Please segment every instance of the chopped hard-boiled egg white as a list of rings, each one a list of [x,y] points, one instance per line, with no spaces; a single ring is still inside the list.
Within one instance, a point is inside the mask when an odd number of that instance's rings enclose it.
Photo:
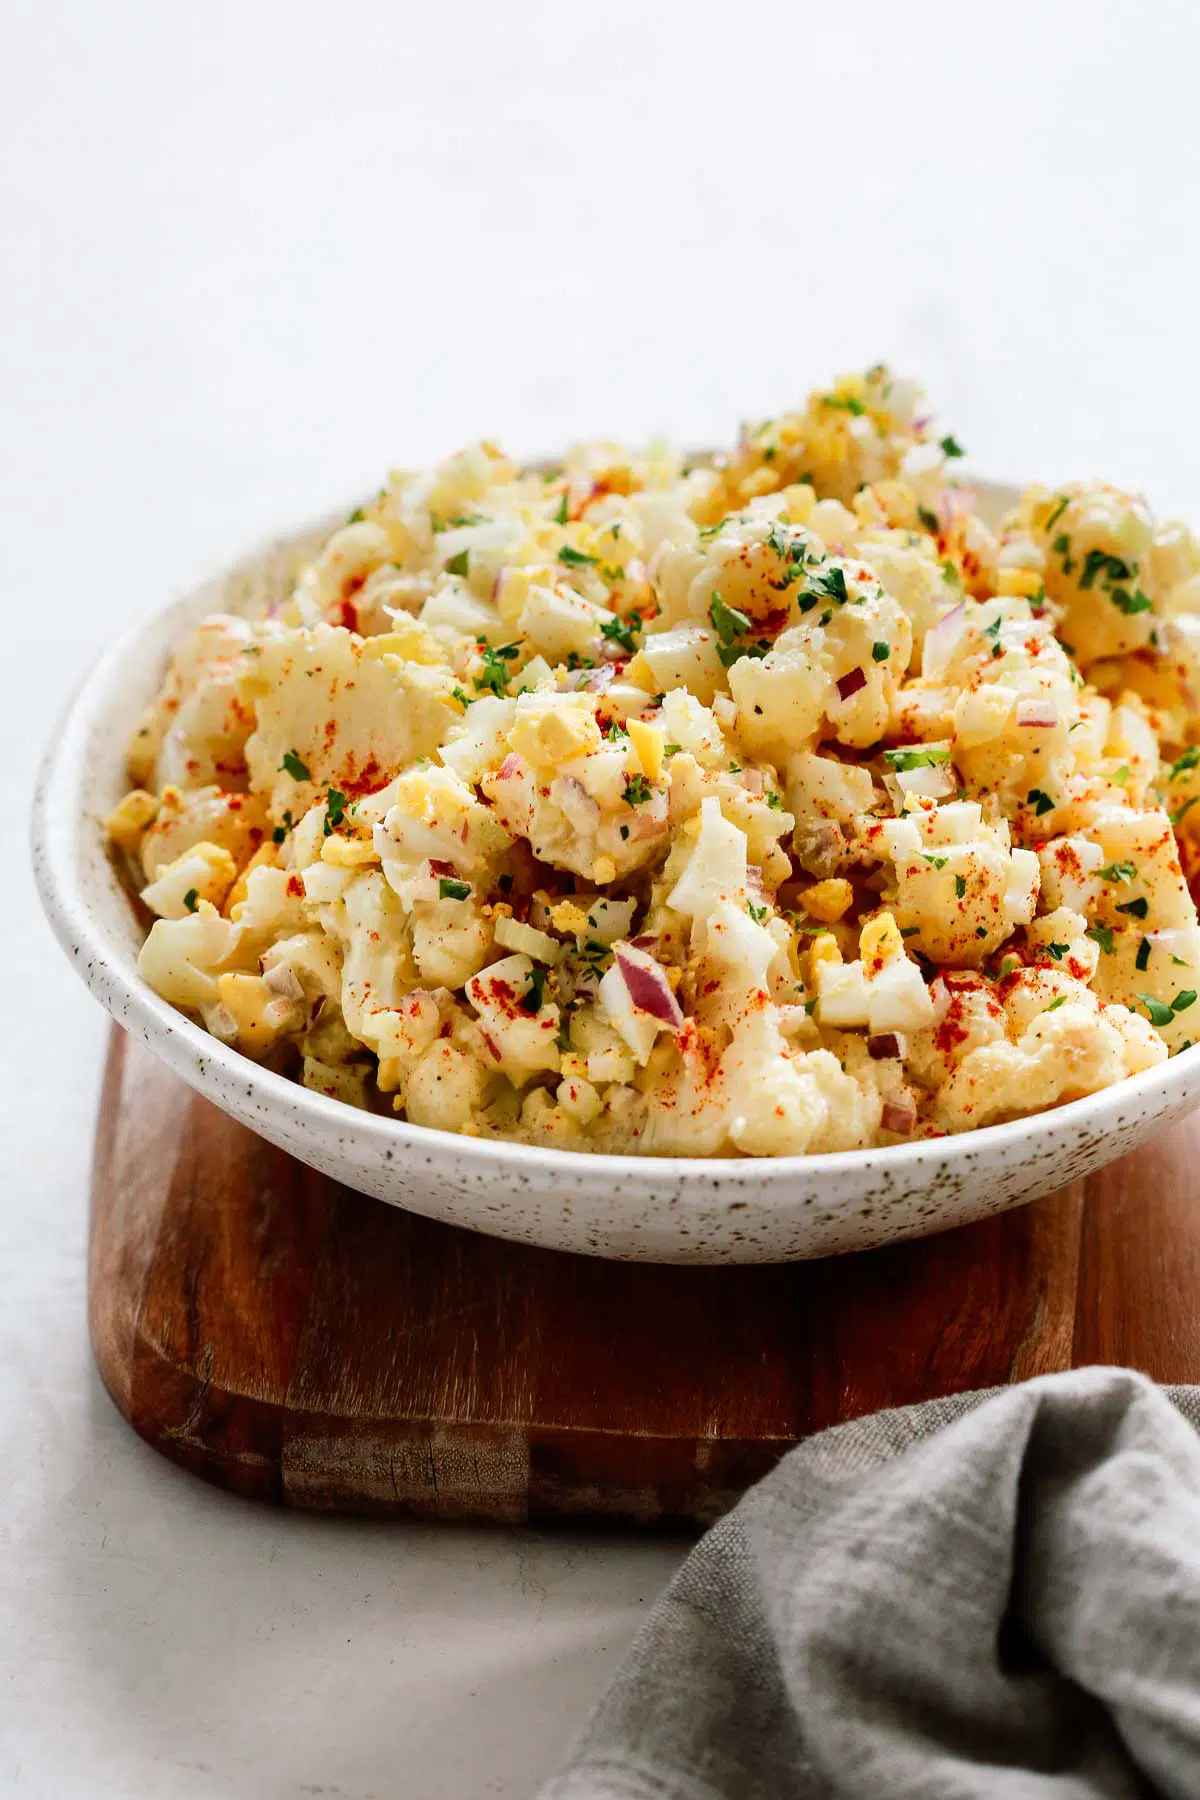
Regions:
[[[916,389],[881,366],[839,380],[710,460],[584,444],[552,470],[523,470],[484,441],[419,474],[398,473],[298,571],[290,598],[258,617],[212,614],[180,643],[130,750],[131,790],[111,814],[109,835],[153,921],[139,961],[147,983],[219,1038],[344,1104],[396,1112],[417,1125],[584,1150],[765,1157],[883,1145],[1008,1119],[1097,1090],[1190,1045],[1200,1014],[1200,930],[1190,884],[1200,870],[1200,551],[1193,533],[1104,483],[1029,489],[999,528],[987,525],[957,473],[958,444],[932,427]]]

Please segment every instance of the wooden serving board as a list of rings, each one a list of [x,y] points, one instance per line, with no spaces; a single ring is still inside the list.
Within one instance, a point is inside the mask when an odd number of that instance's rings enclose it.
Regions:
[[[138,1043],[114,1031],[98,1126],[90,1246],[90,1328],[99,1370],[122,1413],[150,1444],[194,1472],[242,1495],[313,1509],[513,1522],[592,1519],[648,1526],[709,1523],[802,1436],[867,1411],[1094,1362],[1126,1363],[1165,1381],[1200,1381],[1200,1207],[1194,1182],[1200,1113],[1150,1147],[1041,1203],[931,1239],[818,1263],[721,1270],[620,1264],[522,1247],[433,1223],[344,1189],[276,1150],[190,1092]]]

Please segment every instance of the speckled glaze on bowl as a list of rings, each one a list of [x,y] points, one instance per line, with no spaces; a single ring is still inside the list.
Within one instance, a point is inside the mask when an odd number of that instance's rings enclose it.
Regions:
[[[1187,1112],[1200,1098],[1200,1046],[1113,1089],[1030,1118],[952,1138],[875,1150],[781,1159],[669,1159],[590,1155],[465,1138],[361,1112],[257,1066],[194,1025],[145,986],[136,970],[140,928],[107,854],[102,821],[127,786],[123,762],[132,729],[157,686],[170,648],[184,629],[212,609],[250,613],[287,594],[297,562],[311,553],[343,513],[261,550],[126,635],[99,662],[68,711],[44,760],[34,804],[33,851],[40,896],[57,937],[94,995],[120,1024],[138,1035],[185,1081],[253,1130],[307,1163],[368,1195],[453,1224],[533,1244],[615,1258],[683,1263],[783,1261],[852,1251],[965,1223],[1044,1195],[1131,1149]],[[984,495],[986,511],[1006,504],[1013,490],[992,486]]]

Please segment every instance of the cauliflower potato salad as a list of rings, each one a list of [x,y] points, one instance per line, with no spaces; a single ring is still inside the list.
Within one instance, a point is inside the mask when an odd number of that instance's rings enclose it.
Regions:
[[[1099,1090],[1187,1048],[1200,1021],[1200,933],[1188,879],[1200,866],[1200,548],[1184,525],[1158,521],[1143,499],[1095,481],[1028,490],[1000,523],[986,523],[959,472],[960,445],[933,425],[914,386],[880,366],[838,382],[711,458],[588,442],[552,469],[523,469],[485,440],[423,473],[397,473],[297,571],[289,600],[267,617],[209,616],[179,646],[130,750],[133,783],[107,825],[153,919],[139,961],[149,986],[228,1045],[343,1102],[449,1131],[573,1149],[693,1156],[773,1156],[887,1145],[1001,1122]]]

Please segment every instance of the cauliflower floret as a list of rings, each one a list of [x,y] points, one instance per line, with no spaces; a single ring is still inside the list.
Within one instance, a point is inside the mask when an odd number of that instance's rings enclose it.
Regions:
[[[938,807],[923,807],[883,824],[880,831],[894,865],[894,896],[885,893],[900,929],[915,932],[909,943],[940,965],[976,967],[1018,927],[1033,919],[1039,888],[1038,858],[1031,852],[1012,848],[1007,822],[985,823],[979,804],[962,800]]]
[[[937,1113],[948,1130],[960,1131],[1056,1105],[1096,1091],[1162,1061],[1168,1052],[1153,1030],[1123,1008],[1103,1006],[1085,986],[1062,974],[1029,970],[1012,980],[1005,1002],[1010,1034],[965,1054],[937,1098]]]
[[[830,583],[829,590],[801,624],[783,632],[762,660],[744,656],[730,666],[728,683],[738,707],[738,733],[746,748],[784,764],[792,751],[810,745],[823,733],[848,746],[863,748],[877,742],[887,731],[911,653],[912,625],[900,605],[877,584],[863,565],[831,564],[816,578]]]
[[[844,1072],[837,1058],[825,1049],[802,1053],[790,1052],[774,1021],[763,1011],[751,1015],[738,1030],[721,1064],[727,1094],[728,1135],[732,1144],[748,1155],[781,1155],[852,1149],[871,1143],[878,1128],[882,1107],[879,1094]]]
[[[1173,832],[1167,815],[1157,807],[1140,811],[1116,806],[1097,809],[1087,833],[1055,838],[1041,848],[1042,886],[1048,906],[1067,906],[1096,923],[1122,930],[1141,924],[1163,929],[1192,927],[1196,922],[1196,910],[1183,876]]]
[[[902,608],[911,625],[912,654],[918,653],[927,632],[961,596],[958,587],[947,579],[945,571],[931,550],[928,538],[914,544],[909,532],[869,532],[861,534],[856,543],[856,551],[867,561],[884,589]]]
[[[711,769],[725,768],[730,760],[728,749],[720,725],[711,710],[683,688],[677,687],[664,694],[658,717],[667,743],[691,755],[700,766]]]
[[[232,953],[237,927],[221,917],[211,904],[201,900],[195,912],[175,919],[158,919],[151,928],[138,956],[138,972],[151,988],[171,1004],[191,1011],[218,1000],[217,975]]]
[[[849,823],[859,814],[869,813],[876,805],[877,797],[872,775],[866,767],[841,762],[831,756],[802,751],[790,759],[787,764],[788,806],[799,820],[828,819]]]
[[[167,865],[202,841],[219,846],[228,852],[238,867],[245,865],[262,843],[267,833],[266,813],[255,796],[229,793],[211,785],[190,791],[166,787],[153,820],[140,842],[140,856],[146,879],[153,882]]]
[[[406,1116],[411,1123],[448,1131],[463,1131],[471,1125],[486,1096],[488,1073],[484,1065],[462,1045],[449,1040],[438,1040],[426,1049],[408,1077],[404,1102]]]
[[[350,522],[332,535],[316,559],[303,570],[293,596],[300,618],[309,625],[323,619],[335,625],[357,625],[357,611],[353,602],[371,574],[393,558],[393,545],[387,531],[372,521],[363,519]],[[348,606],[352,615],[347,619],[344,609]]]
[[[245,686],[256,659],[246,652],[258,648],[270,629],[229,614],[214,614],[202,620],[174,651],[162,688],[146,712],[129,752],[129,769],[134,782],[161,791],[168,783],[193,787],[215,782],[227,790],[245,786],[244,745],[254,722],[254,711]]]
[[[1143,502],[1102,483],[1069,486],[1052,496],[1035,489],[1023,498],[1017,517],[1045,552],[1045,584],[1047,595],[1063,609],[1061,633],[1073,646],[1081,667],[1099,659],[1124,654],[1149,643],[1155,620],[1151,608],[1154,585],[1151,562],[1154,528],[1151,514]]]
[[[322,787],[350,793],[378,787],[421,755],[432,755],[461,714],[451,674],[406,661],[386,652],[387,638],[363,640],[346,631],[323,626],[294,630],[265,643],[257,660],[255,690],[257,725],[245,748],[253,787],[265,796],[272,816],[308,809]]]
[[[1195,998],[1200,990],[1200,927],[1143,930],[1138,924],[1116,929],[1094,928],[1097,963],[1093,986],[1101,997],[1118,1002],[1150,1021],[1172,1052],[1200,1038],[1200,1006]]]

